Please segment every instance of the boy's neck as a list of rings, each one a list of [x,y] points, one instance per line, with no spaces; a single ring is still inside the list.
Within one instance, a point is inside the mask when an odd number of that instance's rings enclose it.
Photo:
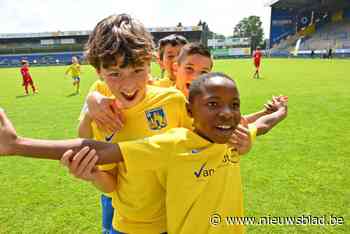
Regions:
[[[205,136],[199,132],[198,131],[197,129],[193,129],[194,134],[195,133],[202,138],[211,143],[215,144],[215,142]]]

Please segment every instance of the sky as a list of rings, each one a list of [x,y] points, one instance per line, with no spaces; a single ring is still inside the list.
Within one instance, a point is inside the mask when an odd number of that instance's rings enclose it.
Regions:
[[[45,32],[78,30],[92,30],[98,21],[112,14],[127,13],[138,19],[147,27],[168,27],[175,26],[180,22],[185,26],[196,26],[200,20],[206,21],[211,31],[228,36],[232,35],[234,26],[243,18],[252,15],[260,16],[266,38],[269,34],[270,8],[266,6],[267,0],[178,0],[127,0],[123,1],[119,0],[0,0],[0,13],[2,20],[0,27],[0,33],[20,33]]]

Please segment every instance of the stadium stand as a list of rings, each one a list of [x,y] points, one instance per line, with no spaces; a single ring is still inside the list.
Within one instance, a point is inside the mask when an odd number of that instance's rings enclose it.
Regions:
[[[83,53],[85,43],[87,42],[90,31],[59,31],[57,32],[29,33],[7,34],[0,34],[0,67],[15,66],[20,66],[20,61],[24,59],[28,60],[33,65],[57,65],[70,63],[72,56],[77,56],[81,61],[84,58]],[[190,42],[199,42],[207,44],[207,40],[209,29],[205,22],[195,26],[165,27],[151,28],[148,29],[154,37],[155,44],[158,40],[170,34],[179,34],[185,36]]]
[[[326,48],[330,48],[343,49],[350,48],[350,20],[346,20],[334,23],[330,23],[321,28],[316,32],[305,39],[300,48],[302,50],[321,50]]]
[[[350,1],[346,0],[275,0],[270,2],[271,11],[270,44],[270,54],[273,56],[288,56],[291,54],[304,57],[309,56],[313,53],[317,55],[322,55],[331,49],[336,57],[350,57]]]

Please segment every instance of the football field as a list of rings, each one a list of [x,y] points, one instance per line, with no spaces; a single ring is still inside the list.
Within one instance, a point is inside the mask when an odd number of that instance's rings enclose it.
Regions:
[[[265,219],[274,224],[266,225],[247,225],[247,233],[350,233],[350,60],[264,59],[262,63],[261,80],[251,79],[254,72],[251,60],[216,60],[214,70],[226,73],[233,77],[237,82],[241,97],[241,113],[246,114],[261,110],[264,103],[274,95],[289,95],[289,108],[288,117],[279,125],[266,135],[258,138],[249,154],[243,156],[241,166],[243,184],[245,216]],[[98,191],[91,185],[74,178],[56,161],[34,160],[17,157],[9,158],[0,158],[0,233],[101,233],[101,216]],[[79,114],[90,85],[98,78],[91,66],[82,66],[81,93],[75,96],[70,78],[64,78],[65,67],[56,67],[31,67],[30,72],[39,90],[39,94],[25,96],[19,68],[0,68],[0,106],[4,108],[14,124],[19,135],[36,138],[60,139],[77,137],[76,127]],[[275,224],[281,222],[292,222],[293,219],[314,224]],[[152,67],[152,74],[159,77],[159,69],[154,63]],[[323,221],[331,224],[320,225]]]

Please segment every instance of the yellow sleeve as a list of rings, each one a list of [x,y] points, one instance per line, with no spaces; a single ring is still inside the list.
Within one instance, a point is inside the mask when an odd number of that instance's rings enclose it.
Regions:
[[[70,64],[69,67],[66,69],[65,74],[68,74],[72,68],[72,66]]]
[[[119,143],[120,148],[123,156],[125,166],[128,171],[153,170],[162,169],[168,167],[171,156],[174,151],[174,141],[173,137],[166,133],[157,135],[147,138],[140,140],[135,141],[123,142]]]
[[[188,115],[186,107],[186,97],[180,92],[179,91],[178,106],[178,111],[180,122],[180,126],[178,127],[182,127],[187,129],[192,130],[192,127],[193,119]]]
[[[100,85],[101,81],[98,80],[94,82],[90,87],[88,93],[90,93],[94,91],[98,91],[99,88],[100,90],[101,83]]]
[[[251,123],[253,124],[248,124],[248,129],[250,133],[250,138],[251,136],[252,143],[255,142],[257,133],[257,128],[255,124],[256,123]]]
[[[108,171],[113,169],[118,165],[115,163],[111,164],[107,164],[99,165],[98,168],[99,170],[104,171]]]

